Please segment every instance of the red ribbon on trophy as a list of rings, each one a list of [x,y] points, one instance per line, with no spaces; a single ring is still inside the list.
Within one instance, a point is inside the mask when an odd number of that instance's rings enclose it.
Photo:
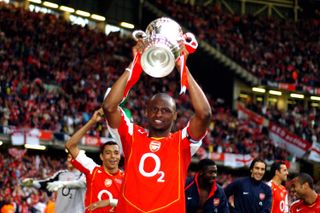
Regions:
[[[181,67],[180,68],[180,83],[181,87],[180,91],[180,95],[185,93],[188,88],[188,77],[186,69],[186,57],[183,51],[182,53],[178,59],[179,60],[180,60]],[[197,49],[198,45],[198,43],[195,37],[192,33],[188,32],[189,33],[185,33],[184,36],[185,42],[184,42],[186,49],[190,55],[191,54]]]
[[[141,75],[142,71],[142,69],[140,61],[141,57],[141,53],[139,52],[137,52],[132,63],[132,67],[131,69],[127,68],[126,70],[130,72],[130,76],[129,76],[128,80],[123,96],[123,101],[126,98],[131,88],[139,79]]]

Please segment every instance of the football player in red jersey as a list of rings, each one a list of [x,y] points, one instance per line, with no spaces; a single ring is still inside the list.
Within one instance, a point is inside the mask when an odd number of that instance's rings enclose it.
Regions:
[[[288,213],[289,209],[288,204],[288,192],[284,186],[281,183],[287,180],[288,172],[288,170],[286,165],[284,161],[275,161],[271,166],[271,173],[273,176],[271,180],[267,183],[271,188],[272,192],[272,204],[271,213]]]
[[[109,129],[114,138],[118,138],[121,141],[125,159],[125,176],[121,196],[118,207],[119,212],[128,212],[132,213],[139,212],[185,212],[185,201],[184,186],[186,179],[187,169],[196,148],[200,146],[202,138],[205,136],[211,116],[211,109],[207,99],[201,88],[196,82],[186,67],[186,72],[188,79],[188,90],[191,102],[195,113],[186,127],[176,132],[171,133],[174,122],[177,117],[176,104],[174,99],[166,93],[160,93],[153,96],[146,104],[146,116],[148,120],[148,128],[145,129],[140,126],[129,121],[119,107],[118,107],[129,84],[131,78],[134,73],[135,65],[132,63],[114,84],[109,94],[105,100],[103,106],[104,111],[108,121]],[[140,53],[136,46],[133,50],[136,56]],[[177,61],[177,68],[181,67],[180,61]],[[187,51],[183,49],[182,54],[188,55]]]
[[[66,143],[66,147],[73,157],[74,159],[72,164],[86,175],[86,183],[87,187],[85,201],[86,212],[92,212],[96,213],[103,212],[114,212],[117,205],[124,173],[118,167],[120,159],[120,147],[116,142],[112,141],[107,142],[101,145],[100,150],[100,158],[102,162],[101,166],[96,164],[92,159],[86,156],[84,152],[80,152],[78,145],[81,139],[89,129],[102,119],[103,112],[101,108],[95,112],[91,119],[70,138]]]
[[[313,180],[311,176],[305,173],[301,173],[296,177],[292,180],[292,182],[291,186],[295,196],[299,199],[292,203],[290,207],[290,213],[319,213],[320,211],[320,195],[315,192],[313,188]]]

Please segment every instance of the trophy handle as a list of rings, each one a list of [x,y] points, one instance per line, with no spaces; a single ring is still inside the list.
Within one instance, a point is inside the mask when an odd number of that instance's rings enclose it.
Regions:
[[[191,32],[188,32],[183,35],[184,39],[184,43],[188,52],[191,53],[192,53],[197,49],[198,45],[198,43],[195,37]]]
[[[136,30],[134,31],[133,31],[132,35],[135,41],[142,40],[144,40],[147,36],[145,32],[141,30]]]

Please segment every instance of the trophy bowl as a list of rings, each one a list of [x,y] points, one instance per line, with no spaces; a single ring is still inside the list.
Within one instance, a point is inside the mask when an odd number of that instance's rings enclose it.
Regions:
[[[145,73],[153,77],[157,78],[161,78],[166,76],[172,72],[175,66],[175,60],[179,57],[180,53],[180,49],[183,43],[184,43],[183,32],[179,24],[173,20],[167,17],[163,17],[155,20],[150,23],[147,27],[145,32],[140,30],[134,31],[132,35],[135,40],[142,40],[142,46],[141,65]]]

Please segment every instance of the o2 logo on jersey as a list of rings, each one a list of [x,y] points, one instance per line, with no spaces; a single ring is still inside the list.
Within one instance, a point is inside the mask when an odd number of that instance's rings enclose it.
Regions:
[[[61,191],[62,195],[66,197],[70,196],[69,197],[69,199],[72,199],[72,192],[70,188],[64,187],[63,187]]]
[[[164,176],[165,178],[165,173],[162,171],[160,171],[161,164],[161,160],[160,159],[156,154],[152,153],[146,153],[144,154],[143,154],[140,160],[139,167],[139,172],[145,177],[154,177],[155,175],[159,175],[159,177],[157,180],[157,182],[165,182]],[[152,171],[148,172],[144,170],[144,168],[145,162],[147,158],[150,158],[154,160],[155,164],[155,165]]]
[[[112,180],[110,179],[105,179],[104,184],[106,187],[110,187],[112,184]]]
[[[284,200],[282,200],[281,199],[280,204],[279,208],[280,206],[280,210],[282,213],[285,209],[285,204]]]
[[[103,197],[104,193],[107,197],[108,195],[108,199],[111,200],[113,199],[113,197],[112,193],[107,190],[102,190],[98,193],[97,197],[99,201],[104,200],[106,199],[104,198]],[[108,211],[110,212],[114,212],[115,207],[113,207]]]
[[[159,141],[151,141],[149,145],[149,148],[151,152],[156,152],[160,149],[161,145],[161,142]]]

